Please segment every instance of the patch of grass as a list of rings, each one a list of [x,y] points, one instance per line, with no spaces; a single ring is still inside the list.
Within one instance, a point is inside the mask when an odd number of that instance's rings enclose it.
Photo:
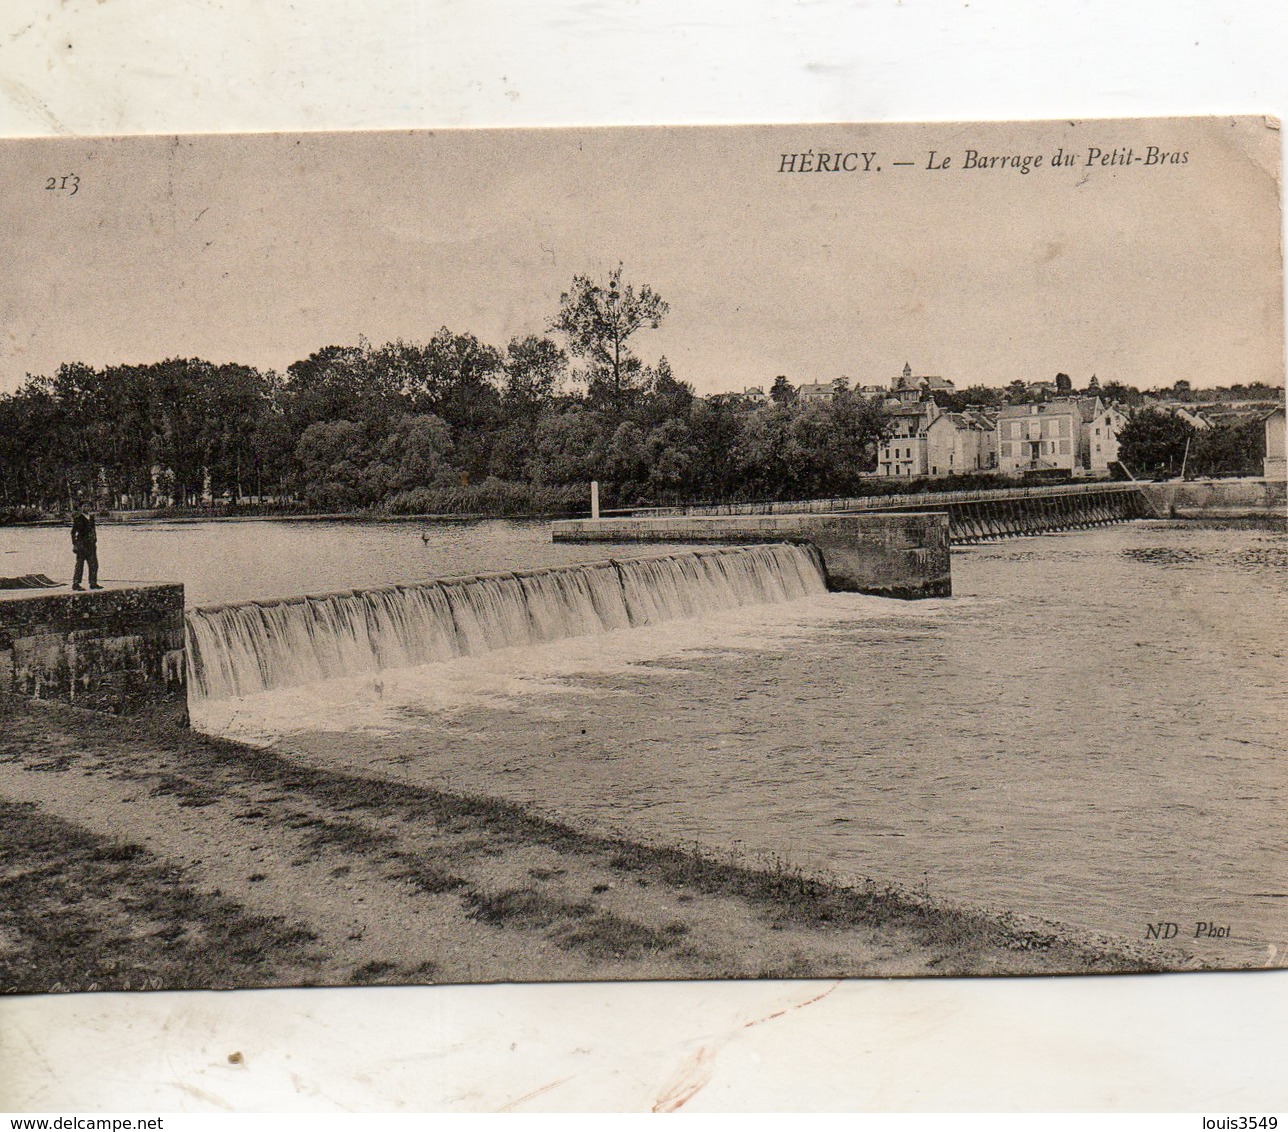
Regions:
[[[76,760],[76,756],[72,754],[59,754],[41,761],[28,764],[30,770],[48,773],[63,773],[69,770]]]
[[[762,966],[756,973],[756,978],[779,980],[818,977],[818,968],[816,963],[797,953],[788,958],[775,963]]]
[[[606,911],[597,914],[578,926],[566,928],[555,934],[555,940],[561,946],[571,950],[578,950],[596,959],[637,960],[647,956],[676,950],[679,940],[688,932],[684,925],[671,925],[659,930]]]
[[[383,977],[391,972],[397,970],[397,965],[388,961],[373,960],[355,969],[351,976],[351,982],[358,985],[370,985],[382,981]]]
[[[305,949],[317,939],[311,930],[281,917],[254,915],[232,900],[189,888],[178,869],[158,860],[140,846],[116,842],[42,813],[34,804],[0,801],[0,931],[10,945],[0,953],[0,992],[33,993],[59,991],[159,989],[212,989],[260,986],[294,981],[297,971],[315,966],[320,958]]]
[[[179,805],[186,807],[199,808],[217,804],[221,800],[219,792],[206,782],[198,782],[180,775],[168,774],[160,777],[151,790],[152,796],[176,796],[179,800]]]
[[[464,898],[471,919],[496,927],[546,928],[561,921],[572,919],[578,920],[594,912],[596,907],[590,902],[567,903],[530,888],[526,889],[510,889],[497,893],[470,892]]]
[[[94,850],[91,854],[91,860],[110,862],[118,862],[131,861],[146,853],[145,848],[139,844],[122,842],[112,842]]]
[[[577,951],[599,960],[636,960],[652,954],[675,951],[689,928],[676,921],[658,929],[598,908],[590,901],[566,902],[528,888],[506,890],[496,893],[471,892],[465,899],[471,918],[495,927],[543,930],[547,937],[564,949]]]
[[[670,949],[674,943],[674,938],[637,922],[606,912],[601,912],[577,927],[566,929],[557,934],[557,942],[565,948],[582,951],[593,958],[604,959],[636,959]]]
[[[319,849],[333,847],[350,853],[363,853],[386,846],[395,841],[394,836],[359,822],[347,819],[331,820],[318,817],[304,824],[310,831],[305,840],[305,849]]]
[[[408,880],[420,892],[426,895],[436,895],[456,891],[466,886],[467,882],[462,878],[445,871],[422,859],[408,854],[399,854],[397,858],[403,866],[387,874],[385,879],[396,880]]]

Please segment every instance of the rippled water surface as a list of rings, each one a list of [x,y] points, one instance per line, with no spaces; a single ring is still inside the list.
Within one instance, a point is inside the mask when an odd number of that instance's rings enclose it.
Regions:
[[[953,599],[908,603],[836,593],[751,609],[204,705],[198,723],[214,731],[279,744],[306,760],[525,802],[556,816],[643,837],[790,861],[844,879],[870,876],[966,903],[1013,910],[1140,941],[1149,922],[1176,921],[1179,942],[1211,960],[1237,965],[1283,965],[1288,947],[1288,795],[1284,646],[1288,632],[1288,541],[1282,533],[1143,522],[955,550]],[[544,528],[509,524],[463,538],[475,557],[440,573],[534,564],[551,549],[563,561],[604,556],[603,547],[549,547]],[[1198,922],[1229,926],[1231,939],[1193,938]],[[521,559],[478,560],[491,547]]]

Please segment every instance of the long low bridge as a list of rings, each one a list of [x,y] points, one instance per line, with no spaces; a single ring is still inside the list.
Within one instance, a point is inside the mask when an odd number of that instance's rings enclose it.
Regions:
[[[935,492],[869,497],[639,509],[631,517],[654,519],[709,516],[850,515],[939,512],[949,515],[949,537],[953,543],[967,543],[987,539],[1084,528],[1137,518],[1164,517],[1167,513],[1150,494],[1150,486],[1131,482],[1063,485],[959,492]]]

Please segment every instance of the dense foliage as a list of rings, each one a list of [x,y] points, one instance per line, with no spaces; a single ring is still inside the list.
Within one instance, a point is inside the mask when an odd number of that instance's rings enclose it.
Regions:
[[[1260,418],[1236,420],[1199,430],[1180,417],[1157,408],[1145,408],[1134,413],[1119,435],[1119,459],[1137,478],[1171,478],[1175,477],[1261,475],[1265,445],[1264,423]]]
[[[604,285],[577,276],[550,325],[566,345],[542,334],[517,338],[502,349],[444,327],[426,341],[326,347],[291,365],[285,375],[188,358],[101,368],[64,364],[53,377],[33,377],[14,395],[0,398],[0,501],[8,508],[56,509],[80,494],[117,506],[145,506],[162,497],[176,502],[270,500],[274,506],[334,510],[377,508],[395,513],[454,512],[514,513],[585,509],[588,481],[601,480],[605,505],[686,499],[847,493],[872,469],[886,419],[880,408],[851,395],[805,408],[782,403],[760,414],[695,397],[691,385],[675,377],[665,357],[648,366],[635,351],[636,340],[665,317],[668,305],[649,287],[625,284],[619,266]]]

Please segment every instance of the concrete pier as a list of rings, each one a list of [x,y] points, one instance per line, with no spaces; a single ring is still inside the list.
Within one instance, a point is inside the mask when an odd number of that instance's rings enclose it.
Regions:
[[[806,514],[640,517],[565,520],[552,523],[552,540],[563,542],[771,543],[778,542],[811,543],[823,556],[829,589],[908,599],[951,596],[951,566],[948,515],[937,513],[864,515]]]
[[[119,715],[142,716],[182,726],[188,722],[184,641],[184,586],[104,581],[102,590],[79,592],[63,590],[0,590],[0,693],[58,701]]]

